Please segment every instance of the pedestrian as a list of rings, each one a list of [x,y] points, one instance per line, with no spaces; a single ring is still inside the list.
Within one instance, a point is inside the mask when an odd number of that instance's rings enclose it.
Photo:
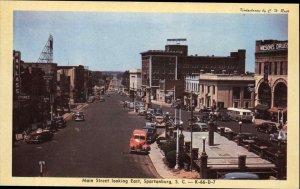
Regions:
[[[126,102],[124,101],[123,105],[123,109],[127,108],[126,107]]]

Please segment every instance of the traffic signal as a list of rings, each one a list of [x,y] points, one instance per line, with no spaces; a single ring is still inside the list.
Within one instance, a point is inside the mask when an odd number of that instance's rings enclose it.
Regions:
[[[268,78],[269,68],[268,64],[265,64],[264,67],[264,81],[267,82],[268,82]]]

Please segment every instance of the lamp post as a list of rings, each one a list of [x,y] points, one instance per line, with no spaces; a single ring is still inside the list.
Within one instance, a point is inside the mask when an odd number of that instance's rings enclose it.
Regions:
[[[204,136],[202,137],[203,143],[203,148],[202,155],[206,155],[205,148],[205,143],[206,137]]]
[[[282,141],[281,130],[278,135],[278,152],[281,153],[282,151],[281,147],[282,143],[281,145]]]
[[[190,124],[190,130],[191,138],[190,153],[190,169],[192,172],[192,160],[193,160],[192,156],[192,152],[193,136],[193,128],[194,124],[193,111],[193,93],[191,90],[191,116],[190,121],[191,119]]]
[[[239,133],[243,132],[242,131],[242,121],[239,121]]]
[[[175,109],[175,127],[177,128],[176,139],[176,162],[175,169],[178,169],[179,165],[179,128],[180,122],[178,125],[177,114],[178,109],[180,112],[180,102],[176,102],[179,104],[176,104]],[[179,119],[180,120],[181,120],[180,116]]]

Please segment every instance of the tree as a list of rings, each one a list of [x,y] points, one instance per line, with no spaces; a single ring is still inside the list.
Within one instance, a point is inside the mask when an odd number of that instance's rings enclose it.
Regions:
[[[130,75],[128,70],[127,70],[123,73],[122,78],[122,79],[121,83],[124,87],[129,89],[129,85],[130,85],[129,81],[129,77]]]

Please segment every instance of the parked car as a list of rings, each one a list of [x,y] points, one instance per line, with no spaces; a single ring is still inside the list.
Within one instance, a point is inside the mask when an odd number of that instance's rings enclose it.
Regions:
[[[73,119],[76,121],[84,121],[85,119],[84,113],[82,112],[77,112],[73,115]]]
[[[273,142],[279,142],[278,137],[280,134],[281,136],[281,140],[285,145],[287,142],[287,134],[286,132],[282,130],[283,131],[277,131],[271,134],[270,135],[270,141]]]
[[[104,102],[105,100],[104,96],[101,95],[99,98],[100,103],[101,102]]]
[[[152,122],[146,122],[146,126],[144,127],[147,127],[156,128],[156,124]]]
[[[147,133],[147,137],[146,140],[148,144],[150,144],[154,142],[156,140],[157,136],[157,129],[154,127],[150,127],[152,126],[148,127],[147,126],[142,129]]]
[[[59,117],[55,117],[54,119],[59,129],[60,128],[66,127],[66,120],[61,116],[57,116]]]
[[[278,129],[275,123],[269,122],[264,122],[256,126],[256,130],[259,132],[263,132],[268,134],[276,132]]]
[[[148,120],[152,120],[153,117],[154,119],[154,109],[148,109],[146,113],[145,119],[146,118]]]
[[[235,137],[235,139],[237,139],[241,138],[242,141],[247,143],[249,141],[254,141],[258,138],[256,134],[250,133],[238,133]]]
[[[155,109],[155,113],[154,111],[155,116],[162,116],[163,114],[163,110],[160,108]]]
[[[45,129],[37,128],[39,129],[29,130],[25,131],[24,134],[24,139],[26,143],[39,143],[47,141],[52,140],[53,136],[53,134],[50,130],[46,129]]]
[[[155,121],[156,127],[164,127],[165,126],[164,117],[161,115],[156,115],[155,117]]]
[[[221,112],[219,116],[220,121],[225,122],[231,121],[230,116],[225,112]]]
[[[209,118],[210,114],[209,112],[205,112],[201,113],[198,117],[198,121],[203,122],[207,122]]]
[[[146,141],[147,137],[147,133],[143,130],[139,130],[138,129],[134,130],[130,139],[129,148],[130,146],[130,150],[131,154],[133,152],[140,153],[144,153],[148,154],[149,150],[150,152],[150,147],[147,143]]]
[[[56,121],[54,120],[47,120],[44,128],[47,130],[50,130],[52,132],[58,131],[58,125]]]
[[[140,106],[142,107],[139,107],[138,111],[138,115],[144,116],[146,114],[146,110],[144,106]]]
[[[192,128],[192,131],[195,132],[199,132],[208,131],[208,125],[205,123],[200,122],[196,122],[196,124],[195,122]],[[187,129],[190,130],[190,126],[189,125]]]
[[[259,178],[259,176],[258,175],[254,173],[244,172],[230,172],[232,173],[228,173],[224,175],[222,179],[229,180],[258,180]]]

